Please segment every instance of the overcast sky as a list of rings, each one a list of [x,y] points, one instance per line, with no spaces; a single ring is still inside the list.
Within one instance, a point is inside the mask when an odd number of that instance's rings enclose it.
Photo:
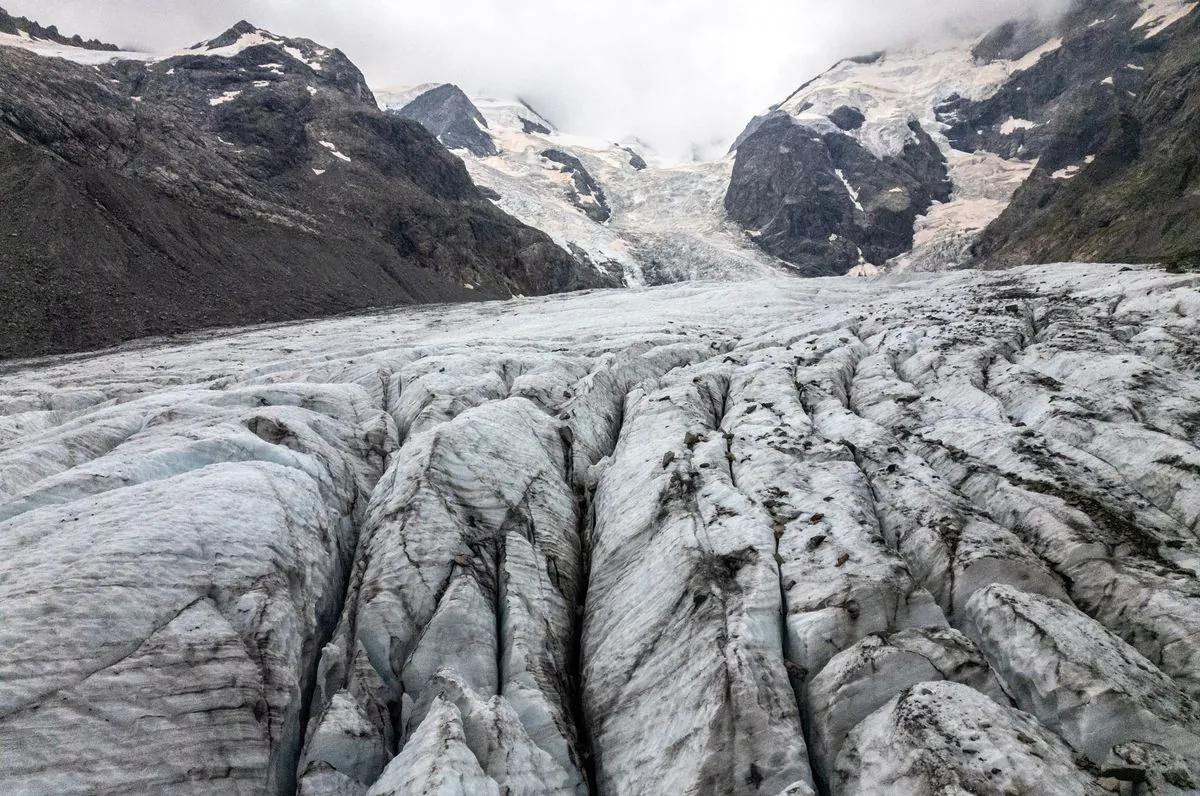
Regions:
[[[310,38],[341,49],[361,67],[374,89],[452,81],[474,95],[525,98],[564,131],[616,139],[636,136],[664,152],[679,156],[694,144],[708,149],[729,142],[749,119],[840,58],[901,45],[908,39],[950,29],[981,30],[1034,8],[1045,14],[1063,0],[683,0],[580,2],[576,0],[454,0],[450,3],[355,0],[0,0],[10,12],[57,25],[63,33],[97,37],[131,48],[170,51],[215,36],[242,18],[281,35]]]

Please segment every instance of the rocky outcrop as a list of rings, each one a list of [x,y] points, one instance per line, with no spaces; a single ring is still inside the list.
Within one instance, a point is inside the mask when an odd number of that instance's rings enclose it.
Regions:
[[[522,117],[520,119],[522,130],[525,134],[550,135],[552,133],[551,129],[547,126],[535,121]]]
[[[866,275],[877,270],[932,270],[970,265],[1009,266],[1032,262],[1078,261],[1165,262],[1184,268],[1200,263],[1193,219],[1196,212],[1192,140],[1195,136],[1194,86],[1200,11],[1183,0],[1080,0],[1056,17],[1043,15],[1013,20],[981,37],[922,44],[862,59],[842,61],[751,122],[733,146],[739,155],[725,205],[729,215],[766,251],[799,266],[801,273],[842,273],[858,264]],[[898,186],[897,167],[923,186],[877,214],[868,198],[876,185]],[[854,177],[829,142],[845,140],[868,152]],[[836,189],[844,181],[848,198]]]
[[[630,157],[629,162],[630,166],[637,171],[642,171],[648,168],[648,163],[640,154],[631,148],[627,147],[624,147],[625,151],[629,153]]]
[[[1084,259],[1125,262],[1200,262],[1200,236],[1193,221],[1200,209],[1194,141],[1200,130],[1197,126],[1197,54],[1200,50],[1200,10],[1165,28],[1108,29],[1114,24],[1125,25],[1141,11],[1135,6],[1098,25],[1090,37],[1064,45],[1062,58],[1046,57],[1013,91],[1045,85],[1047,74],[1070,75],[1069,90],[1054,98],[1055,108],[1030,151],[1040,156],[1039,164],[1003,215],[988,228],[974,251],[981,263],[992,265]],[[1029,89],[1021,95],[1022,101],[1037,94]]]
[[[1092,0],[1076,3],[1072,12],[1054,26],[1033,21],[1008,23],[977,44],[974,53],[981,61],[1020,60],[1055,36],[1060,43],[1006,81],[994,94],[979,102],[952,96],[936,109],[938,119],[947,125],[946,135],[952,147],[964,152],[989,151],[1005,157],[1034,161],[1044,156],[1059,131],[1071,134],[1085,149],[1112,118],[1108,100],[1113,94],[1136,91],[1146,64],[1145,28],[1134,28],[1143,13],[1139,3],[1128,0]],[[1054,171],[1089,154],[1081,151],[1072,161],[1056,163],[1053,155],[1043,165]],[[1111,81],[1111,95],[1106,80]]]
[[[562,172],[571,176],[568,197],[570,201],[596,223],[604,223],[610,219],[612,214],[603,190],[579,159],[573,155],[558,149],[548,149],[541,152],[541,157],[558,165]]]
[[[419,125],[380,113],[359,71],[341,53],[302,39],[282,39],[243,23],[217,39],[160,62],[124,61],[89,67],[8,47],[0,49],[0,186],[9,200],[0,223],[0,278],[7,287],[0,317],[0,357],[89,349],[137,337],[222,325],[294,319],[383,305],[544,293],[613,284],[617,281],[578,262],[544,235],[504,214],[478,192],[462,165]]]
[[[0,791],[33,795],[95,792],[369,794],[762,794],[1121,793],[1122,783],[1163,795],[1195,791],[1200,647],[1200,484],[1197,277],[1152,271],[1062,264],[995,274],[963,272],[895,281],[783,280],[617,292],[337,319],[6,370],[0,384]]]
[[[477,157],[488,157],[497,153],[496,146],[487,131],[488,123],[467,96],[456,85],[444,84],[422,94],[402,108],[389,111],[393,115],[418,122],[450,149],[464,149]]]
[[[822,131],[794,120],[790,114],[781,111],[756,122],[752,131],[742,137],[724,205],[730,217],[746,229],[754,241],[769,253],[796,266],[805,276],[838,275],[862,263],[880,265],[913,247],[914,221],[936,201],[947,201],[951,190],[945,160],[939,149],[917,120],[909,122],[910,137],[897,156],[876,157],[855,138],[840,131]],[[863,115],[848,108],[838,115],[847,130],[862,126]]]

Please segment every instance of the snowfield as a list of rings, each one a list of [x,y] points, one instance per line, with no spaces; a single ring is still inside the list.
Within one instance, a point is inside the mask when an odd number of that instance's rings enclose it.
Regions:
[[[1112,266],[1054,265],[1000,273],[687,285],[403,311],[146,343],[101,355],[9,364],[0,375],[0,791],[8,793],[595,794],[1103,794],[1139,778],[1161,793],[1196,792],[1200,765],[1200,278]]]
[[[62,58],[81,64],[92,66],[105,64],[115,60],[132,60],[145,61],[154,60],[155,56],[148,53],[127,51],[91,50],[51,41],[34,38],[24,33],[17,35],[6,33],[0,33],[0,47],[15,47],[27,50],[42,56]]]

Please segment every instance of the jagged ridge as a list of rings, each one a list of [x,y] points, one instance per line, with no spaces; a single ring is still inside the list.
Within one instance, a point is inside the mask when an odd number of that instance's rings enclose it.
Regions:
[[[137,337],[208,327],[326,315],[374,306],[545,293],[616,284],[616,280],[578,262],[543,234],[514,220],[485,200],[461,164],[419,125],[381,113],[361,73],[343,54],[307,40],[280,38],[244,22],[221,37],[162,61],[118,61],[91,67],[8,47],[0,49],[0,127],[4,128],[0,182],[11,204],[0,225],[0,278],[6,283],[6,300],[0,311],[0,356],[22,356],[93,348]]]

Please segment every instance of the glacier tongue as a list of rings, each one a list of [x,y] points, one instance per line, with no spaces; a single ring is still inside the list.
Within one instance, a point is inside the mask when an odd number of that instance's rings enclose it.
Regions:
[[[1200,294],[1197,277],[1107,266],[1058,265],[991,274],[963,272],[901,278],[699,284],[390,313],[202,336],[58,362],[19,362],[0,372],[0,791],[16,793],[587,794],[756,794],[1117,793],[1123,781],[1174,794],[1200,788],[1200,449]]]

